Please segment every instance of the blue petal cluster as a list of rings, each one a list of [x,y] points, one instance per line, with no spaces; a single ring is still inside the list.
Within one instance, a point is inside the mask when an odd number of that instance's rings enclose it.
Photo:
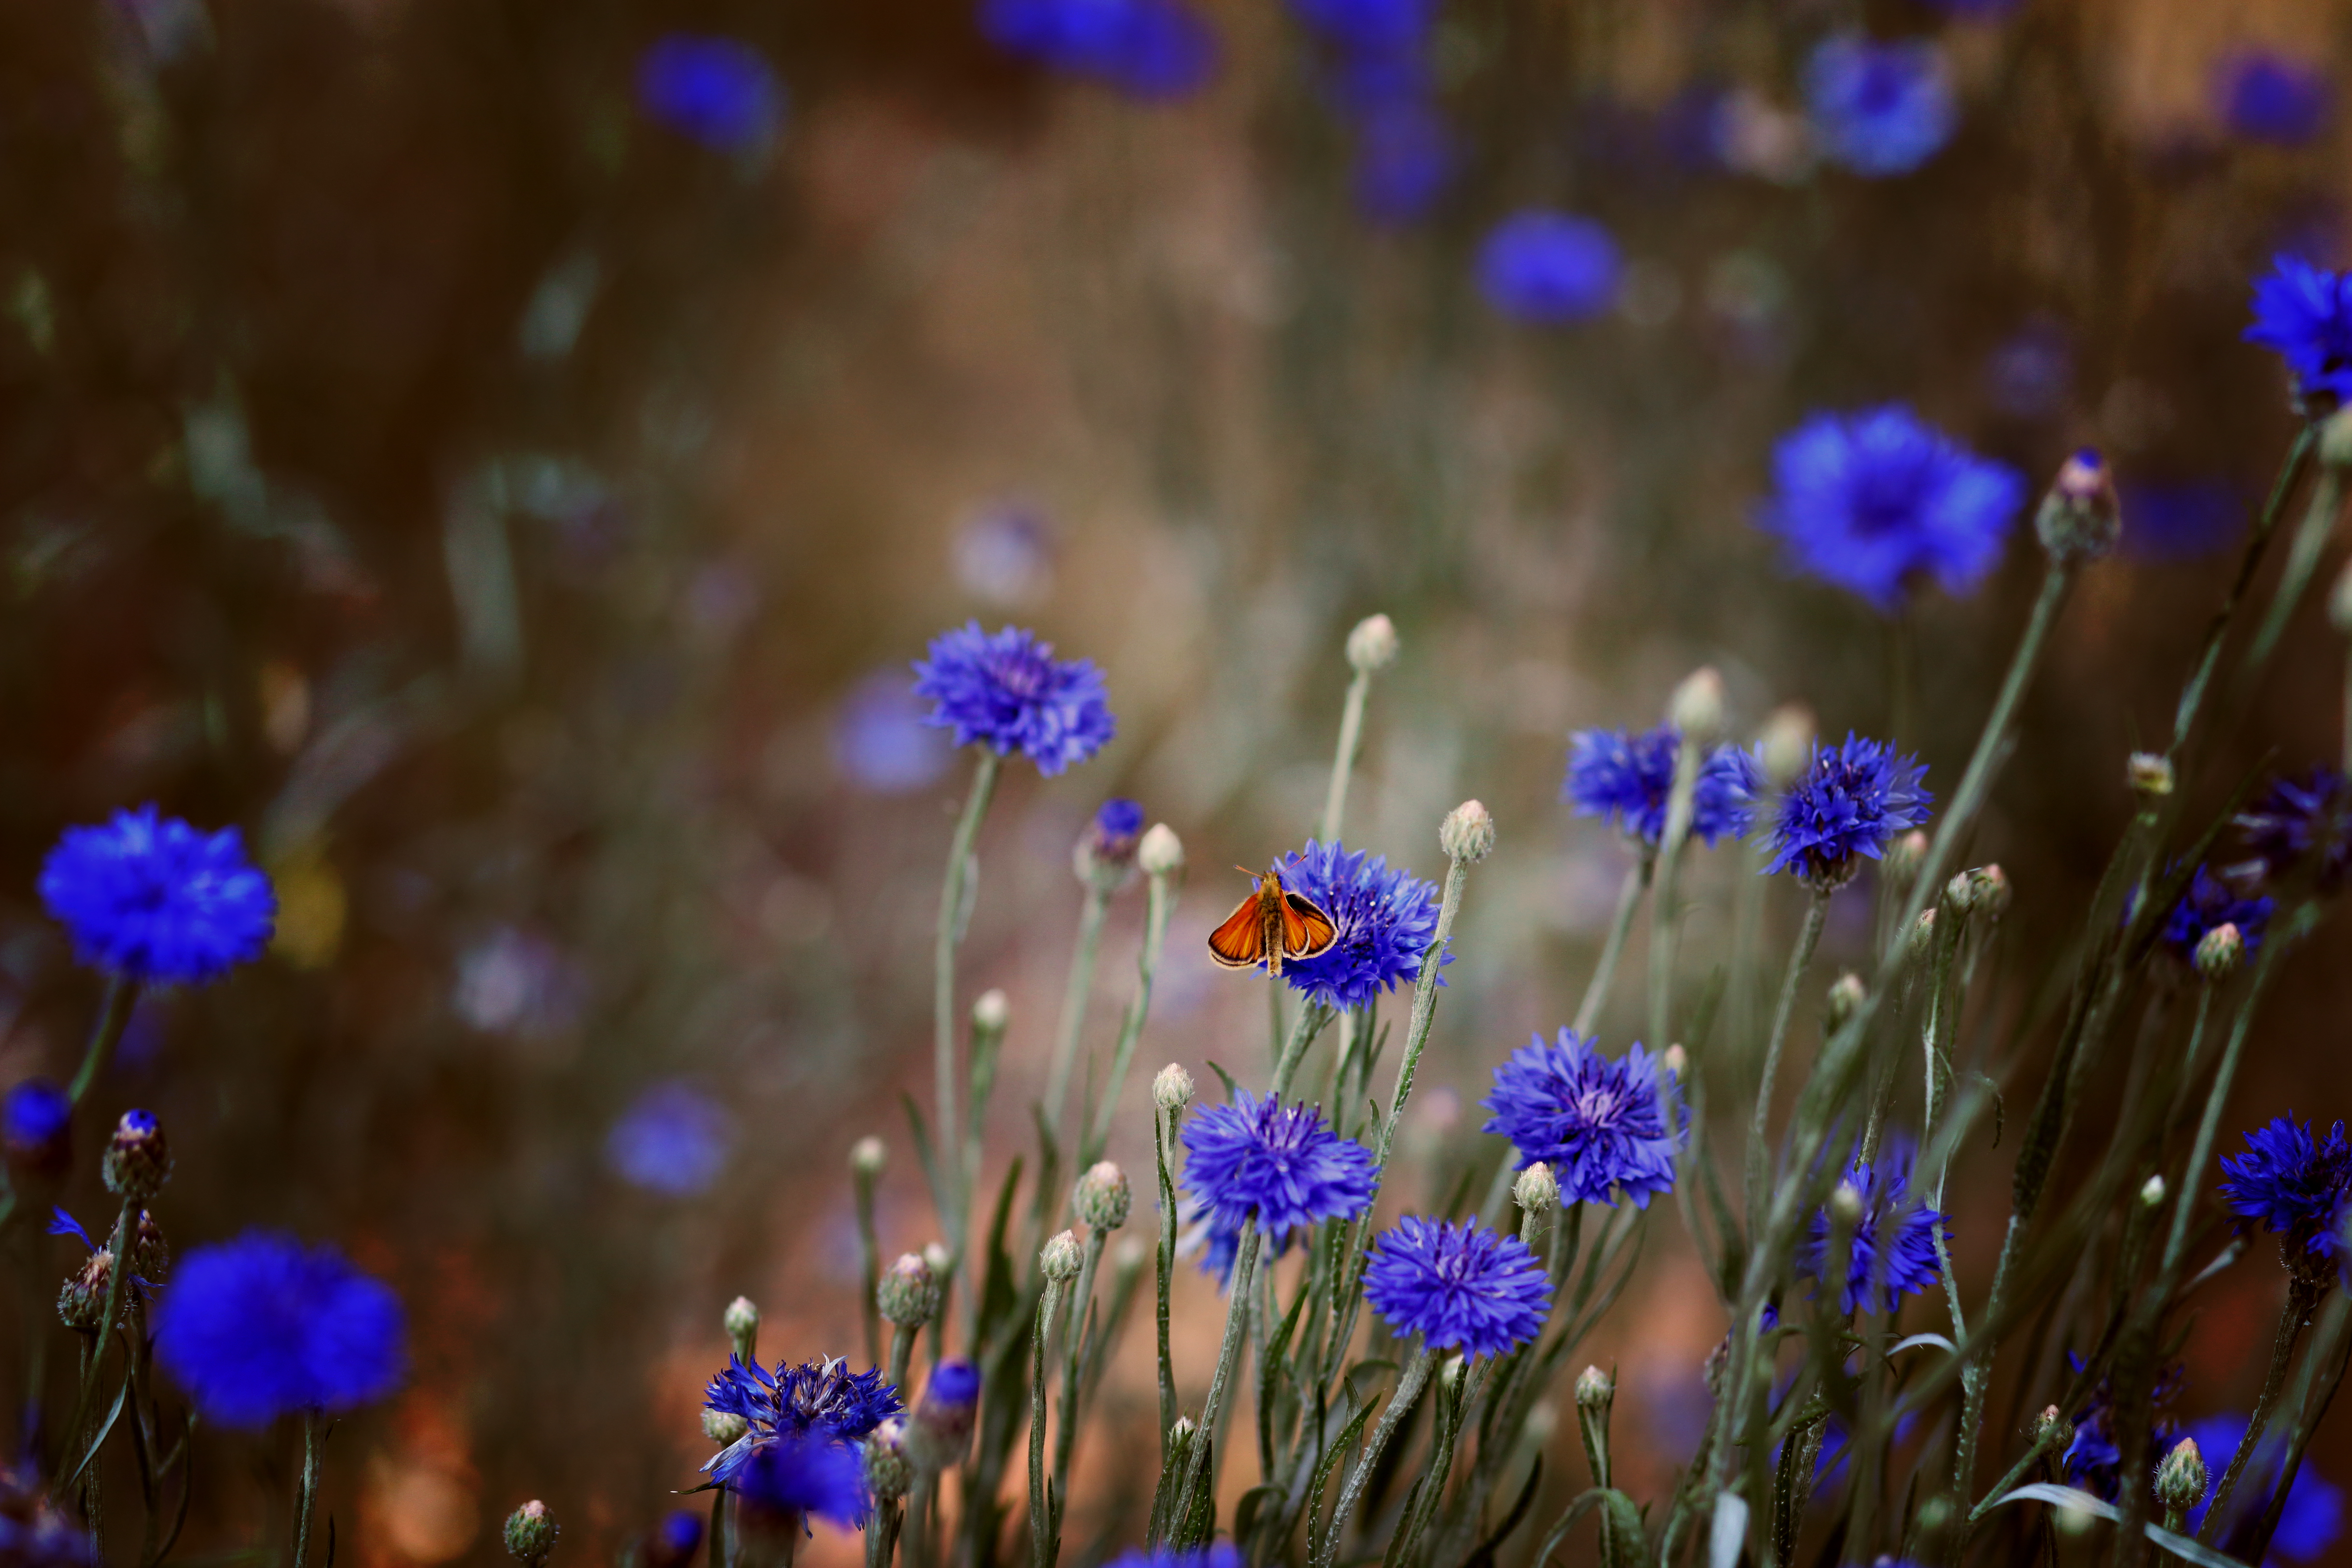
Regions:
[[[1916,578],[1932,578],[1949,593],[1967,593],[1991,570],[2027,498],[2024,478],[2006,465],[1977,457],[1922,422],[1905,405],[1891,405],[1853,415],[1816,414],[1778,442],[1771,458],[1776,492],[1761,510],[1759,524],[1785,542],[1793,568],[1858,594],[1885,613],[1898,608]]]
[[[1244,1568],[1244,1558],[1231,1542],[1220,1540],[1196,1549],[1133,1548],[1110,1560],[1106,1568]]]
[[[1922,166],[1948,142],[1957,125],[1958,110],[1942,53],[1934,44],[1921,40],[1880,42],[1843,35],[1817,45],[1805,68],[1803,89],[1814,134],[1825,156],[1861,175],[1880,177],[1907,174]]]
[[[1937,1276],[1936,1244],[1938,1226],[1948,1238],[1948,1216],[1906,1194],[1911,1161],[1908,1151],[1889,1150],[1874,1163],[1857,1163],[1847,1178],[1863,1194],[1863,1213],[1853,1239],[1848,1273],[1840,1289],[1841,1310],[1850,1314],[1862,1307],[1893,1312],[1904,1296],[1929,1289]],[[1826,1266],[1830,1222],[1826,1208],[1816,1211],[1793,1262],[1797,1276],[1820,1280]]]
[[[15,1084],[0,1102],[0,1151],[12,1164],[53,1174],[66,1168],[69,1162],[72,1101],[65,1089],[49,1079],[36,1078]]]
[[[1185,1188],[1202,1205],[1213,1229],[1235,1233],[1252,1217],[1273,1246],[1282,1247],[1294,1230],[1329,1219],[1354,1217],[1372,1202],[1375,1167],[1370,1152],[1329,1129],[1316,1107],[1283,1103],[1276,1095],[1259,1099],[1239,1089],[1233,1103],[1212,1108],[1190,1119],[1182,1136],[1188,1153]]]
[[[1538,1036],[1496,1068],[1493,1090],[1483,1103],[1493,1113],[1482,1131],[1505,1136],[1514,1146],[1520,1170],[1542,1161],[1559,1183],[1563,1205],[1587,1202],[1615,1203],[1620,1194],[1644,1209],[1650,1195],[1673,1190],[1674,1160],[1685,1129],[1666,1127],[1661,1094],[1675,1105],[1677,1123],[1687,1120],[1675,1075],[1636,1043],[1615,1061],[1601,1056],[1593,1043],[1563,1027],[1552,1045]]]
[[[706,1409],[742,1417],[750,1430],[702,1466],[717,1483],[731,1485],[756,1454],[781,1444],[803,1441],[848,1446],[863,1440],[883,1421],[902,1413],[898,1389],[885,1383],[879,1368],[854,1374],[844,1359],[834,1358],[794,1364],[780,1361],[772,1372],[731,1354],[729,1366],[712,1379],[706,1392]]]
[[[1616,300],[1622,271],[1619,246],[1606,228],[1592,220],[1557,211],[1528,208],[1505,218],[1491,230],[1479,249],[1475,268],[1480,290],[1491,307],[1508,319],[1541,325],[1561,325],[1587,320],[1608,310]]]
[[[206,982],[260,954],[272,936],[278,906],[268,879],[251,864],[235,827],[206,834],[176,818],[166,818],[152,805],[120,812],[106,825],[68,828],[47,856],[37,883],[46,907],[69,930],[82,961],[141,982],[166,984]]]
[[[733,1470],[729,1482],[747,1506],[783,1516],[787,1525],[819,1516],[845,1528],[861,1525],[867,1508],[860,1458],[856,1449],[811,1435],[786,1436],[758,1447]]]
[[[2342,1535],[2346,1505],[2345,1490],[2318,1475],[2307,1458],[2284,1506],[2266,1558],[2303,1563],[2322,1558]],[[2196,1442],[2208,1471],[2207,1495],[2187,1513],[2189,1534],[2200,1531],[2214,1492],[2248,1426],[2245,1415],[2232,1413],[2212,1415],[2189,1424],[2182,1434]],[[2252,1474],[2267,1474],[2284,1441],[2273,1424],[2257,1447]],[[2263,1495],[2261,1489],[2242,1488],[2234,1495],[2232,1513]]]
[[[1889,743],[1858,738],[1853,732],[1838,746],[1816,745],[1806,768],[1779,802],[1765,847],[1769,855],[1765,873],[1791,870],[1808,884],[1823,889],[1838,886],[1858,871],[1862,858],[1879,859],[1886,844],[1927,822],[1931,796],[1922,786],[1926,768],[1914,757],[1900,756]]]
[[[2234,818],[2252,861],[2234,869],[2273,881],[2307,872],[2317,893],[2336,893],[2352,874],[2352,781],[2333,768],[2317,764],[2303,778],[2281,777],[2272,781],[2255,805]]]
[[[1137,100],[1170,100],[1186,96],[1204,86],[1214,76],[1220,56],[1216,36],[1201,14],[1180,0],[982,0],[979,18],[982,34],[1009,54],[1066,74],[1093,79]]]
[[[2291,146],[2311,142],[2324,131],[2332,109],[2332,90],[2326,72],[2268,51],[2252,50],[2237,53],[2225,60],[2215,79],[2215,99],[2224,122],[2237,135],[2250,141]]]
[[[2209,932],[2226,923],[2237,926],[2246,952],[2258,948],[2274,905],[2270,897],[2242,898],[2206,868],[2199,866],[2189,885],[2167,918],[2158,938],[2164,947],[2184,961],[2193,960],[2199,944]]]
[[[2115,1392],[2110,1377],[2104,1375],[2095,1384],[2084,1406],[2074,1415],[2075,1435],[2062,1456],[2062,1468],[2068,1481],[2111,1501],[2116,1498],[2121,1459],[2115,1426],[2116,1414]],[[2159,1457],[2178,1441],[2178,1425],[2166,1412],[2186,1382],[2185,1365],[2177,1361],[2158,1366],[2151,1396],[2150,1451]],[[2071,1371],[2079,1376],[2087,1363],[2077,1354],[2069,1351],[2066,1357]]]
[[[1291,0],[1291,13],[1322,43],[1328,55],[1327,96],[1353,135],[1353,195],[1360,212],[1376,225],[1399,227],[1428,216],[1451,185],[1461,163],[1457,142],[1437,105],[1432,52],[1437,0]]]
[[[763,145],[773,134],[784,114],[784,92],[764,58],[752,47],[731,37],[673,33],[656,40],[640,58],[636,79],[637,100],[644,113],[678,134],[718,152],[743,152]]]
[[[294,1412],[341,1413],[380,1397],[397,1386],[405,1370],[404,1312],[391,1289],[358,1270],[331,1246],[307,1247],[290,1236],[251,1231],[231,1242],[194,1248],[180,1263],[156,1323],[156,1353],[163,1363],[188,1391],[205,1419],[233,1427],[257,1427]]]
[[[925,660],[915,663],[917,695],[935,704],[929,723],[953,731],[957,745],[985,744],[1001,756],[1020,750],[1048,777],[1089,758],[1113,737],[1116,726],[1100,671],[1089,660],[1060,661],[1052,658],[1052,647],[1024,628],[1009,626],[991,636],[975,621],[933,639]]]
[[[1433,1349],[1456,1349],[1472,1357],[1503,1355],[1540,1334],[1550,1308],[1550,1293],[1544,1268],[1517,1237],[1483,1227],[1475,1218],[1459,1224],[1407,1216],[1381,1235],[1364,1274],[1365,1300],[1401,1335],[1419,1333]]]
[[[1361,850],[1350,855],[1338,840],[1327,845],[1310,839],[1304,851],[1287,854],[1276,868],[1285,886],[1318,904],[1333,919],[1339,934],[1330,947],[1313,959],[1285,963],[1283,975],[1288,985],[1315,1000],[1335,1007],[1356,1007],[1418,975],[1425,952],[1435,936],[1439,902],[1437,887]]]
[[[2235,1158],[2222,1156],[2221,1163],[2229,1179],[2221,1184],[2220,1191],[2242,1223],[2261,1222],[2265,1229],[2282,1236],[2282,1249],[2292,1261],[2335,1258],[2344,1249],[2335,1224],[2339,1206],[2352,1189],[2352,1146],[2347,1146],[2343,1121],[2338,1121],[2323,1136],[2315,1136],[2311,1123],[2298,1123],[2291,1113],[2246,1133],[2248,1152]]]
[[[1575,805],[1578,814],[1607,819],[1644,846],[1655,847],[1663,837],[1680,741],[1679,732],[1669,724],[1636,735],[1623,729],[1588,729],[1572,733],[1562,798]],[[1705,759],[1693,795],[1691,833],[1710,846],[1721,837],[1743,838],[1752,824],[1757,797],[1765,785],[1760,763],[1752,752],[1724,743]]]
[[[616,1173],[635,1186],[669,1197],[689,1196],[707,1190],[724,1168],[733,1140],[732,1121],[726,1110],[708,1094],[681,1081],[656,1083],[642,1094],[611,1129],[605,1142],[606,1160]]]
[[[2352,392],[2352,299],[2345,274],[2313,266],[2294,255],[2281,254],[2274,258],[2272,272],[2256,280],[2253,289],[2253,322],[2243,334],[2247,341],[2273,349],[2288,365],[2298,397],[2340,400]]]

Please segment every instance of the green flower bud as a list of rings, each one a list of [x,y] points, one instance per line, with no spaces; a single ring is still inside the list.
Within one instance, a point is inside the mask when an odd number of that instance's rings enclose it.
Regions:
[[[2242,936],[2236,923],[2226,922],[2209,931],[2200,941],[2194,953],[2194,964],[2200,977],[2209,983],[2219,983],[2235,971],[2242,961],[2243,951]]]
[[[1559,1205],[1560,1192],[1558,1181],[1547,1163],[1537,1162],[1520,1173],[1514,1185],[1514,1196],[1518,1205],[1530,1214],[1542,1215],[1556,1209]]]
[[[1441,847],[1451,860],[1474,863],[1482,860],[1491,852],[1495,843],[1496,830],[1491,815],[1483,804],[1474,799],[1464,803],[1447,815],[1441,826]]]
[[[915,1466],[906,1451],[903,1422],[896,1418],[883,1422],[866,1440],[863,1450],[864,1473],[867,1488],[877,1500],[889,1502],[904,1498],[909,1491],[916,1475]]]
[[[1082,1251],[1073,1230],[1065,1229],[1051,1238],[1041,1251],[1040,1265],[1045,1279],[1053,1282],[1066,1282],[1075,1279],[1080,1271],[1082,1264]]]
[[[1161,1069],[1154,1079],[1152,1092],[1155,1103],[1161,1111],[1171,1113],[1180,1111],[1190,1103],[1196,1090],[1192,1075],[1180,1065],[1171,1063]]]
[[[882,1318],[901,1328],[916,1328],[929,1321],[939,1310],[941,1290],[930,1267],[921,1256],[911,1253],[901,1255],[882,1276],[876,1288],[877,1307]]]
[[[1394,660],[1399,651],[1399,638],[1391,618],[1383,614],[1375,614],[1361,620],[1352,628],[1346,640],[1346,655],[1350,667],[1360,673],[1370,673],[1384,668]]]
[[[166,1139],[157,1120],[146,1110],[134,1110],[124,1112],[110,1138],[102,1159],[101,1176],[108,1191],[142,1204],[150,1203],[170,1178],[173,1163]]]
[[[2174,766],[2168,759],[2158,753],[2137,752],[2131,753],[2127,763],[2127,782],[2134,794],[2145,800],[2153,801],[2170,796],[2175,787],[2176,778]]]
[[[1125,1224],[1130,1211],[1132,1195],[1129,1181],[1117,1164],[1107,1161],[1095,1164],[1081,1176],[1074,1188],[1073,1207],[1080,1219],[1095,1231],[1114,1231]]]
[[[1148,876],[1164,877],[1181,869],[1184,864],[1183,849],[1180,839],[1174,831],[1163,823],[1151,826],[1138,843],[1137,864]]]
[[[504,1528],[504,1540],[509,1552],[530,1568],[539,1568],[551,1552],[560,1533],[559,1528],[543,1501],[533,1500],[518,1508],[507,1520]]]
[[[2035,522],[2038,538],[2053,559],[2063,563],[2101,558],[2112,551],[2121,531],[2121,511],[2111,468],[2095,449],[2085,447],[2067,458],[2041,504]]]

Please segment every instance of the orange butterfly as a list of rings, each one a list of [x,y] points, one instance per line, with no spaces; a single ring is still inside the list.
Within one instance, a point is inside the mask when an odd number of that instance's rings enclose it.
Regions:
[[[1255,873],[1244,868],[1235,868],[1253,877],[1256,885],[1232,915],[1209,935],[1208,944],[1213,959],[1223,967],[1244,970],[1264,963],[1270,975],[1279,977],[1285,960],[1295,962],[1315,958],[1331,947],[1338,938],[1337,925],[1324,910],[1298,892],[1285,890],[1277,872]]]

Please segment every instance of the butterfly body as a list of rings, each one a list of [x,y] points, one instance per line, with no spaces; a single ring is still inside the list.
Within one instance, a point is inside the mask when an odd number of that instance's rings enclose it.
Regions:
[[[1285,889],[1277,872],[1256,873],[1239,867],[1255,879],[1253,890],[1226,920],[1212,932],[1207,942],[1213,959],[1224,968],[1249,969],[1264,963],[1271,977],[1279,977],[1285,963],[1312,959],[1328,950],[1338,940],[1336,922],[1319,906],[1301,894]]]

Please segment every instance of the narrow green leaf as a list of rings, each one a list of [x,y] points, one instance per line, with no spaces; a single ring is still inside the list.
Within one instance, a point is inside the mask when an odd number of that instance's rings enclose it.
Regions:
[[[2120,1522],[2123,1517],[2120,1510],[2088,1492],[2051,1483],[2038,1482],[2019,1487],[2001,1496],[1995,1507],[2021,1500],[2035,1500],[2091,1513],[2112,1522]],[[2161,1549],[2202,1568],[2248,1568],[2245,1563],[2191,1539],[2176,1534],[2152,1522],[2143,1525],[2148,1539]]]

